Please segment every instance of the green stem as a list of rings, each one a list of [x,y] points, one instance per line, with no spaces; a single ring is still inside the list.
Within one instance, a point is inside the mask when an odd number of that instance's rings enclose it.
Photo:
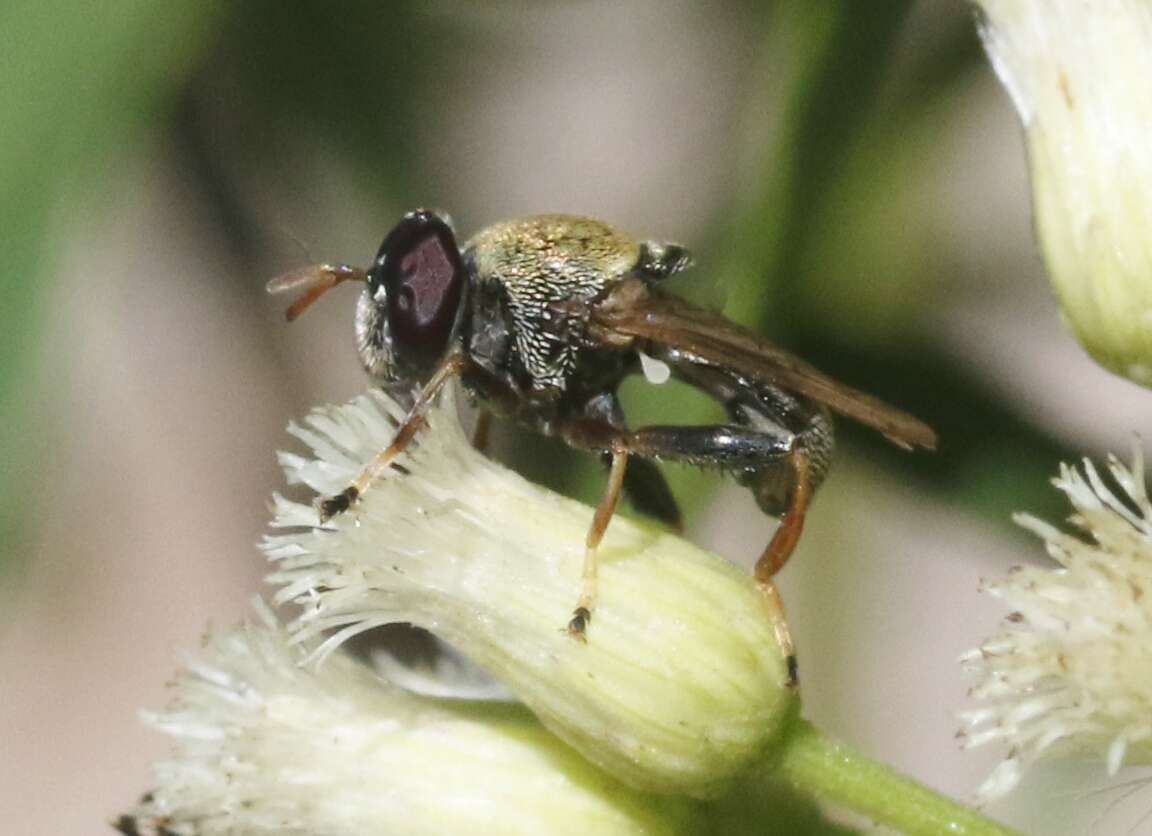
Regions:
[[[775,128],[765,140],[745,190],[739,214],[724,225],[723,239],[713,249],[713,280],[728,294],[724,313],[735,321],[748,326],[758,325],[779,307],[778,276],[773,269],[779,261],[789,220],[790,196],[800,189],[806,173],[802,168],[801,140],[808,128],[808,105],[828,65],[837,30],[849,11],[842,3],[797,1],[780,4],[766,19],[766,45],[761,67],[752,69],[755,80],[745,111],[760,121],[766,112],[774,114]],[[772,55],[786,49],[790,59],[782,68]]]
[[[828,739],[807,721],[797,720],[783,745],[783,749],[775,766],[775,776],[799,791],[854,811],[910,836],[948,834],[955,836],[1005,836],[1015,832],[857,752],[841,743]]]

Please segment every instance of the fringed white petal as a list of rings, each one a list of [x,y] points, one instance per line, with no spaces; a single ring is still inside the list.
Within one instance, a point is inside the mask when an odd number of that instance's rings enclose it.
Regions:
[[[1017,522],[1042,538],[1058,567],[1019,567],[985,589],[1005,602],[1011,613],[996,636],[962,658],[962,664],[979,679],[971,694],[984,705],[963,715],[966,746],[1004,741],[1012,750],[1007,763],[995,771],[978,791],[984,801],[1009,792],[1027,764],[1050,752],[1075,752],[1099,756],[1113,773],[1127,760],[1147,763],[1152,752],[1152,509],[1144,483],[1142,456],[1137,448],[1131,469],[1110,458],[1109,475],[1122,492],[1117,495],[1090,461],[1078,468],[1063,466],[1053,483],[1068,496],[1074,510],[1071,522],[1082,534],[1066,533],[1029,515],[1016,515]]]
[[[174,738],[174,753],[156,765],[156,787],[122,823],[132,823],[138,832],[204,836],[273,836],[357,836],[462,833],[539,834],[687,834],[700,831],[699,808],[686,800],[646,796],[612,781],[547,732],[524,710],[513,705],[434,699],[409,694],[385,682],[364,665],[337,653],[319,672],[301,664],[307,649],[294,645],[262,604],[255,624],[209,636],[200,654],[177,679],[173,703],[166,711],[148,715],[146,720]]]

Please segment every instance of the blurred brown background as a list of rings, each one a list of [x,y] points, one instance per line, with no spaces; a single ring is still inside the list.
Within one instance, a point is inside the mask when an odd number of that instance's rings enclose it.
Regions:
[[[976,592],[979,578],[1042,555],[1007,519],[1017,509],[1061,519],[1066,511],[1047,481],[1062,458],[1126,451],[1150,415],[1148,394],[1094,366],[1062,329],[1032,241],[1024,155],[1017,120],[981,55],[969,9],[960,2],[591,2],[244,2],[226,6],[179,0],[160,9],[139,0],[87,4],[15,0],[0,10],[0,245],[0,455],[0,830],[29,834],[94,833],[149,785],[148,765],[166,743],[138,723],[137,709],[164,704],[164,682],[207,624],[237,621],[260,588],[263,561],[253,547],[267,517],[267,495],[281,484],[274,459],[286,422],[319,401],[346,401],[365,386],[352,346],[352,290],[337,291],[290,328],[262,286],[270,275],[313,260],[367,262],[399,213],[416,205],[446,208],[465,235],[495,220],[548,210],[593,214],[640,235],[684,241],[699,258],[682,289],[767,333],[852,385],[877,393],[933,423],[943,439],[937,456],[904,456],[865,431],[842,425],[841,455],[782,583],[802,653],[807,714],[858,747],[955,796],[968,799],[998,753],[959,751],[953,736],[967,687],[955,658],[993,631],[1002,612]],[[1152,799],[1086,791],[1105,783],[1101,769],[1042,768],[992,814],[1031,833],[1128,832]],[[749,564],[772,529],[748,496],[716,478],[674,473],[698,540]],[[595,463],[501,427],[497,448],[526,472],[584,497],[600,490]],[[629,390],[634,416],[697,421],[709,408],[681,391]]]

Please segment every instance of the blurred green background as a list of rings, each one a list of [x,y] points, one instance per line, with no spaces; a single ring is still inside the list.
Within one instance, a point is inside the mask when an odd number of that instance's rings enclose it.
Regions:
[[[262,290],[268,276],[313,260],[366,262],[401,211],[418,205],[447,208],[465,235],[494,220],[551,210],[597,215],[641,236],[684,241],[696,251],[698,268],[679,282],[683,292],[759,330],[851,385],[880,395],[931,423],[942,437],[937,455],[903,455],[866,430],[840,424],[841,456],[784,584],[805,661],[807,710],[826,727],[958,797],[970,793],[995,753],[958,754],[949,736],[966,687],[952,659],[993,630],[999,612],[975,593],[979,577],[1040,553],[1008,523],[1014,509],[1060,518],[1066,512],[1047,482],[1061,459],[1127,449],[1148,408],[1141,392],[1092,365],[1061,329],[1031,239],[1024,160],[1015,119],[985,64],[968,6],[949,2],[528,2],[168,3],[11,0],[0,8],[0,420],[0,661],[0,807],[22,832],[91,832],[147,785],[147,762],[164,747],[135,724],[136,707],[159,704],[176,648],[193,645],[206,619],[235,620],[258,585],[261,567],[251,543],[262,529],[267,494],[279,485],[273,455],[287,420],[320,399],[347,400],[363,386],[351,340],[352,291],[334,293],[290,329]],[[673,473],[695,536],[732,558],[751,562],[771,532],[748,498],[710,474]],[[496,451],[528,475],[589,499],[602,489],[596,462],[502,426]],[[688,391],[630,384],[626,403],[635,422],[705,420],[714,408]],[[995,813],[1030,831],[1078,833],[1090,804],[1035,804],[1028,789]],[[1122,808],[1106,815],[1104,828],[1131,826]]]

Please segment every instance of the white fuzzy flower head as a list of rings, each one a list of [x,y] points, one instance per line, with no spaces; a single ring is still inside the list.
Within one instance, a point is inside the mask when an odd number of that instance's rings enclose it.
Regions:
[[[301,664],[308,648],[293,644],[265,607],[258,623],[209,635],[202,650],[176,679],[174,700],[166,711],[149,716],[149,721],[175,739],[175,752],[155,766],[156,786],[137,808],[117,822],[124,832],[171,834],[175,836],[273,836],[476,833],[533,834],[685,834],[698,832],[700,809],[686,800],[644,795],[614,782],[550,734],[526,710],[514,705],[437,699],[409,694],[380,679],[366,666],[337,652],[320,671]]]
[[[1152,146],[1149,142],[1152,106],[1152,7],[1145,0],[978,0],[984,14],[983,36],[998,74],[1011,95],[1025,127],[1032,172],[1036,221],[1049,272],[1061,301],[1065,319],[1084,346],[1105,366],[1144,385],[1152,385],[1152,235]]]
[[[1098,755],[1113,774],[1124,762],[1152,764],[1152,507],[1146,490],[1142,456],[1137,448],[1131,469],[1110,458],[1109,472],[1122,493],[1116,496],[1088,460],[1081,470],[1064,465],[1054,484],[1067,495],[1075,511],[1070,520],[1083,534],[1069,534],[1028,515],[1017,515],[1017,522],[1042,538],[1057,567],[1018,567],[1005,579],[985,585],[988,592],[1003,600],[1011,612],[999,634],[965,657],[964,662],[980,679],[972,694],[986,705],[965,714],[967,746],[1002,741],[1010,746],[1009,756],[978,790],[983,801],[1001,796],[1015,786],[1027,765],[1042,755],[1064,753]]]
[[[304,612],[290,627],[304,642],[335,630],[322,648],[331,648],[354,633],[385,624],[404,621],[430,630],[498,678],[555,733],[617,778],[643,790],[707,797],[717,794],[764,753],[796,704],[784,660],[758,588],[742,570],[658,527],[615,517],[602,544],[599,598],[586,642],[575,641],[564,629],[579,593],[584,541],[594,511],[532,484],[476,452],[462,432],[450,398],[432,410],[418,440],[351,510],[318,529],[314,506],[277,498],[274,526],[290,532],[267,537],[263,549],[278,565],[269,580],[281,586],[276,601],[297,603]],[[343,407],[320,409],[291,431],[312,448],[315,458],[281,454],[290,481],[302,482],[322,496],[339,492],[392,438],[403,413],[384,395],[372,392]]]

